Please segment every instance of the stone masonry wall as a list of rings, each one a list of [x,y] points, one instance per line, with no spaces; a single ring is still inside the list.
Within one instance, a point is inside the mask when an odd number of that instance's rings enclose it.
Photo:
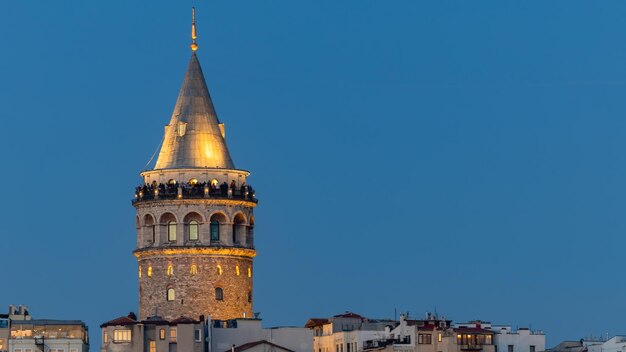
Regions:
[[[181,315],[196,319],[201,315],[215,319],[222,320],[253,316],[252,291],[252,259],[244,257],[209,255],[160,255],[139,259],[139,295],[140,319],[145,319],[149,316],[156,314],[168,320],[177,318]],[[167,301],[167,288],[174,288],[175,296],[173,301]],[[215,290],[218,286],[223,289],[223,300],[217,300]],[[193,274],[191,270],[192,265],[196,265],[197,273]],[[171,264],[173,272],[168,276],[168,268]],[[151,277],[147,274],[151,267]],[[239,275],[236,273],[239,266]]]

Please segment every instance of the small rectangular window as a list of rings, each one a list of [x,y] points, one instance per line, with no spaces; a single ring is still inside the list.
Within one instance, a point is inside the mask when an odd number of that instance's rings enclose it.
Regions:
[[[514,345],[508,345],[508,352],[514,352]]]
[[[177,225],[175,221],[170,221],[168,224],[168,241],[172,242],[176,242],[176,229]]]
[[[78,349],[74,348],[72,348],[68,351],[73,352],[78,352]]]
[[[211,221],[210,226],[210,240],[213,241],[219,241],[219,222],[215,221]]]
[[[438,333],[438,342],[442,342],[442,333]]]
[[[177,336],[177,329],[175,328],[170,328],[170,341],[172,342],[176,342]]]
[[[202,340],[201,330],[200,329],[196,329],[194,332],[194,340],[197,342],[201,342]]]
[[[152,340],[150,340],[149,343],[149,352],[156,352],[156,341]]]
[[[159,331],[159,336],[160,340],[164,340],[166,336],[166,334],[165,329],[161,328]]]
[[[189,240],[193,241],[197,241],[199,238],[199,227],[198,223],[194,220],[192,220],[189,224],[188,229],[189,227]]]
[[[431,344],[432,342],[432,335],[430,334],[418,334],[418,344]]]
[[[22,349],[14,349],[14,352],[22,352]]]
[[[4,350],[5,348],[5,341],[4,339],[0,339],[0,350]]]
[[[108,343],[108,335],[106,330],[103,330],[103,334],[102,339],[103,343]]]
[[[530,347],[529,352],[535,352],[535,346],[534,345],[530,345]]]
[[[30,348],[26,348],[25,350],[24,348],[24,352],[32,352],[32,349]]]

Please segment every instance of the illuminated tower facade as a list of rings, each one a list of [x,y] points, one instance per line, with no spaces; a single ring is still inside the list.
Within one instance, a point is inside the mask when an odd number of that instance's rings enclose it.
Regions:
[[[150,316],[157,315],[169,320],[184,316],[196,319],[201,315],[221,320],[253,316],[252,284],[254,249],[254,219],[253,210],[257,203],[253,189],[245,183],[250,172],[235,168],[225,140],[225,128],[217,116],[197,56],[195,17],[192,22],[192,53],[169,124],[165,126],[163,142],[154,168],[140,173],[144,184],[137,188],[133,204],[136,209],[137,247],[134,253],[138,261],[139,291],[139,319],[146,319]]]

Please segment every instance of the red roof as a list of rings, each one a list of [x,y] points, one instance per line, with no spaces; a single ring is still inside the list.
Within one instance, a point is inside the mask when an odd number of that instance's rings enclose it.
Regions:
[[[165,320],[160,317],[151,317],[146,320],[140,322],[146,325],[169,325],[169,321]]]
[[[234,348],[234,352],[239,352],[244,351],[258,345],[262,344],[266,344],[272,346],[272,347],[281,349],[288,352],[295,352],[282,346],[277,345],[266,340],[260,340],[258,341],[252,342],[241,345]],[[227,350],[223,352],[232,352],[232,348]]]
[[[187,324],[197,324],[200,322],[198,321],[188,317],[182,316],[180,317],[175,319],[170,322],[170,325]]]
[[[364,319],[363,317],[355,313],[351,312],[346,312],[346,313],[338,315],[333,316],[335,317],[348,318],[353,318]]]
[[[491,330],[479,328],[455,328],[454,330],[455,332],[473,334],[471,333],[478,334],[493,334],[495,333]]]
[[[118,326],[133,325],[138,323],[136,320],[132,319],[127,316],[123,316],[104,323],[100,326],[101,328],[109,326]]]
[[[431,331],[435,330],[435,326],[431,324],[427,324],[423,326],[418,326],[417,329],[419,331]]]
[[[328,319],[322,318],[310,318],[305,325],[306,328],[311,328],[316,326],[320,326],[328,323],[329,321]]]

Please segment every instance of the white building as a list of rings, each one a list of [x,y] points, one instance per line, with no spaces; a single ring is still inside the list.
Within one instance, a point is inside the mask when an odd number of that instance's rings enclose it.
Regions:
[[[520,328],[515,331],[509,326],[495,326],[495,325],[490,328],[497,334],[494,337],[494,343],[496,347],[496,352],[541,352],[545,351],[545,334],[541,331],[533,331],[527,328]]]
[[[313,352],[355,352],[364,350],[367,347],[380,341],[386,341],[392,338],[392,330],[398,325],[398,321],[388,320],[369,319],[351,312],[347,312],[330,318],[312,318],[308,320],[305,326],[313,332],[314,338]]]
[[[495,352],[541,352],[545,351],[545,334],[541,331],[532,331],[527,328],[520,328],[514,331],[511,326],[499,325],[494,325],[488,322],[482,322],[463,323],[454,324],[455,328],[460,327],[469,328],[473,328],[477,326],[477,324],[483,328],[494,332],[494,342]]]
[[[622,335],[618,335],[606,341],[583,341],[583,345],[586,347],[588,352],[622,352],[626,351],[626,336]]]
[[[262,328],[260,319],[237,319],[226,321],[214,321],[210,323],[209,334],[210,352],[225,352],[230,350],[234,345],[236,352],[248,349],[257,349],[264,346],[267,347],[276,348],[293,352],[309,352],[313,351],[313,332],[307,328],[293,327]]]

